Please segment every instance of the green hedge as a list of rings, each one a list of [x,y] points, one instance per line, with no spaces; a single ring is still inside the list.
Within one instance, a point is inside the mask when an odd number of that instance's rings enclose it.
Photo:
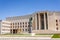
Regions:
[[[60,34],[55,34],[51,37],[54,38],[60,38]]]

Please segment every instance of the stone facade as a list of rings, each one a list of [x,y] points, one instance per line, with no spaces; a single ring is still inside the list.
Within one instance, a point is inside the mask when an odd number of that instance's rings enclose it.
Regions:
[[[32,16],[32,21],[31,25],[32,29],[31,27],[32,31],[32,33],[45,34],[59,34],[60,32],[60,12],[56,12],[44,11],[40,11],[42,12],[37,12],[33,14],[22,16],[8,17],[7,17],[5,21],[8,21],[10,26],[9,30],[10,29],[9,33],[15,34],[19,33],[17,34],[24,33],[29,33],[29,26],[30,28],[29,24],[29,20]],[[0,27],[2,24],[0,22]],[[6,28],[8,29],[8,27]],[[4,26],[2,26],[2,27],[3,27]],[[2,28],[1,27],[1,29],[2,29]],[[1,32],[0,31],[0,33],[1,33]]]

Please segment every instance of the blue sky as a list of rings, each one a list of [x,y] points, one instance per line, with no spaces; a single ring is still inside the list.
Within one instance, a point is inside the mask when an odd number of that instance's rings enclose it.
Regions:
[[[5,19],[6,17],[13,16],[20,16],[34,13],[36,11],[42,11],[46,10],[51,11],[60,11],[60,0],[0,0],[0,19]]]

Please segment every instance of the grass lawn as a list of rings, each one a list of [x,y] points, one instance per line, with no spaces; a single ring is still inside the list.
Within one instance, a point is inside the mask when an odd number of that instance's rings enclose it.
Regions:
[[[52,35],[48,34],[36,34],[33,36],[30,34],[4,34],[0,35],[1,36],[12,37],[52,37]]]
[[[54,38],[60,38],[60,34],[55,34],[51,37]]]
[[[25,37],[26,35],[26,37],[31,35],[28,34],[4,34],[0,35],[1,36],[12,37],[21,37],[19,36]]]
[[[4,37],[2,36],[11,37],[47,37],[56,38],[60,38],[60,34],[36,34],[33,36],[30,34],[1,34],[0,36]]]

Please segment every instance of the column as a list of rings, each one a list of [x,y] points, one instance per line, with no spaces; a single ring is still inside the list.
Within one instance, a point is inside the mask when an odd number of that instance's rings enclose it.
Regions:
[[[13,24],[11,30],[12,28],[12,35],[13,33]]]
[[[37,30],[39,30],[39,12],[37,15]]]
[[[46,17],[44,12],[44,28],[46,31]]]
[[[38,21],[39,19],[39,31],[41,27],[40,26],[40,13],[37,15],[39,16]]]
[[[12,30],[12,35],[13,33],[13,28]]]
[[[37,15],[35,15],[35,28],[37,31]]]

